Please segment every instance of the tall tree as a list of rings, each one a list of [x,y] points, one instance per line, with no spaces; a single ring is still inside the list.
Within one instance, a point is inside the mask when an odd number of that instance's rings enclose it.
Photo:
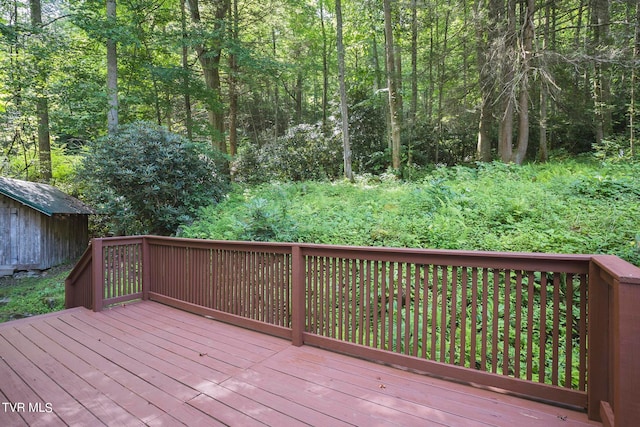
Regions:
[[[51,158],[50,138],[49,123],[49,110],[46,84],[47,78],[45,68],[45,62],[39,58],[35,58],[36,63],[37,81],[36,106],[36,111],[38,126],[38,147],[40,170],[40,176],[43,181],[48,182],[52,179]],[[34,34],[42,35],[42,13],[40,0],[30,0],[31,23]]]
[[[635,19],[633,25],[634,34],[633,41],[633,46],[631,78],[631,88],[629,108],[629,123],[630,135],[629,133],[631,155],[635,157],[637,149],[636,146],[636,116],[637,112],[636,105],[637,90],[636,86],[638,83],[638,68],[636,64],[640,57],[640,0],[635,0]]]
[[[213,98],[208,104],[208,114],[211,131],[212,146],[224,153],[228,152],[224,135],[224,113],[221,101],[221,85],[220,64],[222,56],[223,39],[224,35],[223,27],[230,5],[230,0],[212,0],[206,3],[213,8],[212,12],[213,30],[202,33],[194,45],[200,63],[203,70],[204,77],[207,88],[211,91]],[[203,30],[199,0],[189,0],[192,22]]]
[[[516,80],[515,60],[516,26],[516,0],[507,0],[507,14],[506,28],[500,38],[501,42],[497,47],[502,51],[499,58],[502,63],[502,85],[501,89],[502,105],[498,150],[500,157],[503,162],[509,162],[512,160],[513,148],[513,121],[515,105],[516,88],[514,84]]]
[[[337,38],[336,42],[338,59],[339,75],[340,107],[341,110],[342,124],[343,153],[344,175],[349,180],[353,180],[351,156],[352,156],[349,135],[349,119],[347,93],[345,79],[345,59],[343,39],[343,33],[342,10],[341,0],[335,0]]]
[[[534,11],[535,9],[534,0],[527,0],[524,15],[521,34],[522,36],[520,54],[521,58],[520,77],[520,82],[519,105],[518,112],[519,116],[518,139],[518,144],[512,160],[517,164],[522,164],[526,155],[529,139],[529,77],[531,66],[531,59],[533,55],[534,21]]]
[[[191,99],[190,88],[190,79],[189,75],[190,67],[189,68],[187,33],[186,0],[180,0],[181,14],[181,19],[180,19],[182,35],[181,57],[182,61],[183,83],[183,92],[185,108],[185,126],[188,139],[193,139],[193,123]]]
[[[238,64],[237,51],[239,48],[239,27],[238,0],[233,0],[233,5],[229,12],[230,16],[230,23],[229,28],[232,47],[228,57],[229,63],[228,87],[229,93],[229,150],[231,156],[235,156],[237,152],[237,145],[238,107],[238,99],[237,78],[239,70]]]
[[[547,138],[548,130],[547,117],[548,91],[547,86],[543,81],[540,90],[539,121],[539,142],[538,159],[542,162],[546,162],[548,159],[548,145]],[[544,10],[544,15],[542,48],[543,54],[550,45],[550,25],[551,3],[546,3]]]
[[[610,27],[609,0],[591,0],[591,20],[592,38],[591,43],[592,53],[594,57],[593,66],[594,66],[593,93],[595,117],[595,128],[596,142],[600,143],[604,138],[608,137],[611,132],[611,112],[609,103],[610,99],[610,83],[608,74],[609,66],[607,58],[605,58],[606,50],[610,45],[609,35]]]
[[[322,118],[323,128],[326,127],[327,121],[328,97],[329,78],[327,37],[324,19],[324,1],[320,0],[319,4],[320,12],[319,16],[320,20],[322,40],[322,72],[323,76],[322,97]]]
[[[401,132],[400,128],[401,124],[400,112],[398,103],[397,84],[398,76],[396,70],[396,66],[394,54],[394,42],[390,0],[383,0],[385,31],[385,43],[386,63],[389,105],[389,112],[391,131],[391,143],[392,165],[394,169],[400,169]]]
[[[485,0],[478,0],[473,3],[476,40],[476,58],[479,75],[478,79],[480,95],[479,108],[479,122],[478,126],[476,154],[478,159],[482,161],[487,162],[491,160],[491,150],[490,129],[492,121],[491,107],[494,101],[492,97],[493,93],[493,85],[494,77],[491,71],[489,56],[489,46],[495,38],[496,24],[497,15],[493,11],[496,7],[495,0],[490,1],[490,9],[487,14],[484,4]]]
[[[107,95],[109,107],[107,117],[108,134],[115,134],[118,129],[118,75],[117,52],[116,41],[113,37],[113,33],[117,31],[116,14],[116,0],[106,0],[106,14],[110,32],[109,36],[106,43],[107,53]]]

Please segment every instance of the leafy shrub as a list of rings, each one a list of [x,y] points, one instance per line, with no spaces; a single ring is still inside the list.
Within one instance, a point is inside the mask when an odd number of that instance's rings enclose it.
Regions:
[[[102,138],[90,143],[79,172],[79,177],[84,187],[84,196],[106,216],[105,225],[112,234],[124,234],[149,233],[167,235],[175,233],[179,225],[190,222],[198,208],[220,200],[227,190],[227,179],[222,173],[224,163],[221,155],[209,149],[207,145],[192,142],[159,126],[147,123],[136,123],[122,128],[116,135]]]
[[[632,159],[631,147],[630,140],[625,136],[613,136],[615,137],[604,139],[598,143],[593,143],[593,148],[595,157],[601,160],[611,162],[615,162],[628,161]]]
[[[243,153],[233,167],[238,181],[252,183],[278,180],[283,181],[321,180],[337,178],[341,175],[342,157],[342,151],[340,135],[336,133],[325,134],[320,124],[311,125],[307,124],[301,124],[288,129],[285,135],[276,139],[262,147],[255,147]]]
[[[385,171],[391,161],[391,155],[388,149],[385,110],[386,97],[379,95],[366,99],[362,94],[357,94],[362,100],[349,107],[349,122],[353,169],[358,173],[381,173]]]

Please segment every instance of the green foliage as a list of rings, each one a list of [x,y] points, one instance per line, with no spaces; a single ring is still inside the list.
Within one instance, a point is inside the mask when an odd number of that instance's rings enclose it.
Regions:
[[[628,138],[622,135],[604,139],[601,142],[593,144],[594,155],[599,159],[603,161],[614,162],[625,162],[633,159],[630,142]]]
[[[254,147],[244,152],[234,167],[237,179],[243,182],[265,182],[274,180],[295,181],[332,179],[341,175],[341,159],[342,153],[340,135],[335,132],[327,135],[322,129],[321,124],[311,125],[301,124],[288,129],[285,135],[271,142],[260,148]]]
[[[373,246],[383,246],[564,253],[611,253],[640,266],[640,184],[634,177],[640,175],[640,163],[597,164],[592,162],[570,160],[563,162],[520,166],[498,163],[480,164],[476,167],[440,167],[413,182],[379,178],[369,175],[358,176],[354,184],[342,181],[333,183],[308,182],[264,184],[249,188],[237,187],[225,202],[200,210],[199,219],[181,230],[183,236],[219,239],[235,239],[270,240]]]
[[[118,134],[98,139],[89,145],[79,172],[79,179],[84,188],[84,196],[105,215],[112,233],[152,233],[164,235],[175,233],[179,225],[189,222],[198,207],[220,201],[227,189],[227,182],[223,174],[224,160],[220,154],[212,151],[204,144],[192,142],[161,127],[152,124],[140,122],[122,128]]]

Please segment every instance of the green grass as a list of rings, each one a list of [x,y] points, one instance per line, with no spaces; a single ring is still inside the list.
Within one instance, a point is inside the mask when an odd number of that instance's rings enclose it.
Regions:
[[[11,278],[0,278],[0,285],[0,306],[0,322],[4,322],[9,320],[57,311],[64,309],[64,281],[70,271],[71,266],[62,266],[50,270],[43,277],[28,277],[19,279]]]
[[[182,229],[181,236],[213,239],[283,241],[374,246],[564,253],[601,253],[614,254],[640,266],[640,179],[640,164],[568,160],[554,163],[519,166],[494,163],[470,167],[439,168],[409,182],[397,180],[391,176],[358,178],[355,183],[336,182],[271,183],[253,187],[236,187],[224,202],[201,210],[199,219]]]

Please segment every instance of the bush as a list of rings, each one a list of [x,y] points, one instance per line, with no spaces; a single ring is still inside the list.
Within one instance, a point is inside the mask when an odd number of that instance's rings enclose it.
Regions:
[[[275,180],[286,181],[319,180],[333,179],[340,176],[342,164],[342,147],[339,133],[335,132],[327,134],[323,132],[321,124],[300,124],[287,130],[286,134],[261,147],[248,147],[233,166],[237,181],[251,183],[267,182]]]
[[[225,164],[222,155],[209,149],[207,145],[192,142],[159,126],[147,123],[136,123],[125,127],[114,136],[108,136],[90,143],[79,172],[79,177],[84,188],[85,197],[105,215],[104,226],[113,234],[141,234],[150,233],[164,235],[174,234],[180,224],[189,223],[198,208],[220,200],[227,191],[227,179],[221,172]]]

